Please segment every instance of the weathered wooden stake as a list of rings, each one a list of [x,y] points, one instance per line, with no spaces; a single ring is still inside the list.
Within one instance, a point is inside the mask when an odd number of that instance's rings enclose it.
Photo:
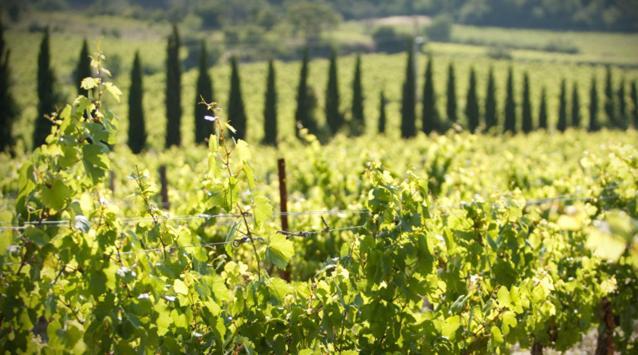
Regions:
[[[280,194],[280,213],[281,225],[282,231],[287,232],[289,231],[288,218],[287,211],[287,196],[286,173],[286,168],[285,159],[281,158],[278,161],[279,192]]]
[[[600,308],[601,318],[601,324],[599,327],[599,332],[597,342],[597,347],[595,353],[597,355],[611,355],[615,353],[614,339],[613,335],[616,325],[611,302],[606,297],[602,300]]]
[[[161,190],[160,190],[162,209],[168,210],[170,207],[169,199],[168,194],[168,185],[166,173],[166,166],[162,164],[159,168],[160,182],[161,186]]]
[[[289,231],[288,219],[287,200],[286,170],[285,159],[281,158],[278,161],[279,192],[280,194],[280,212],[281,228],[284,233]],[[285,270],[281,271],[280,275],[282,279],[288,282],[290,281],[290,265],[289,263]]]

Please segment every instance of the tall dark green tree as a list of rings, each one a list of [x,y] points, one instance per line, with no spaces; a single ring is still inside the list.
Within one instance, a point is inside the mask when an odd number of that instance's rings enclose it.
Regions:
[[[4,37],[4,27],[0,17],[0,152],[4,152],[11,151],[14,143],[13,136],[13,124],[18,112],[16,102],[11,91],[11,73],[9,65],[10,56],[10,52],[6,44]]]
[[[557,126],[558,131],[563,132],[567,129],[568,121],[567,123],[568,118],[567,107],[567,94],[566,81],[564,78],[561,83],[559,98],[559,106]]]
[[[342,114],[340,110],[340,96],[338,80],[338,67],[336,50],[333,48],[330,55],[329,66],[328,79],[325,98],[325,109],[326,121],[332,135],[336,134],[341,129],[343,122]]]
[[[633,105],[633,109],[632,112],[634,128],[638,129],[638,86],[636,81],[634,79],[631,84],[631,97]]]
[[[234,56],[231,60],[231,76],[228,109],[228,116],[232,126],[236,129],[235,138],[240,139],[245,139],[247,127],[247,120],[243,98],[241,88],[241,82],[237,60]]]
[[[378,129],[378,133],[381,134],[385,134],[386,129],[387,115],[386,108],[387,102],[385,94],[384,90],[383,92],[382,90],[380,94],[379,105],[379,110]]]
[[[542,86],[539,110],[539,129],[547,130],[548,128],[548,120],[547,103],[547,99],[546,88]]]
[[[590,116],[589,117],[589,124],[588,131],[593,132],[597,131],[601,128],[598,122],[598,114],[599,108],[597,83],[595,74],[593,75],[590,89],[589,112]]]
[[[314,115],[314,111],[312,103],[313,97],[311,97],[310,89],[308,85],[309,65],[309,58],[308,49],[304,49],[299,82],[297,90],[297,105],[295,115],[295,130],[297,137],[300,137],[300,126],[307,129],[311,134],[318,135],[318,127]]]
[[[533,126],[532,109],[530,88],[529,75],[527,72],[524,75],[523,87],[522,110],[522,131],[527,134],[533,130]]]
[[[55,76],[50,64],[49,30],[47,29],[44,34],[40,47],[38,59],[37,86],[38,100],[38,115],[35,122],[35,126],[33,138],[33,145],[34,149],[44,144],[46,139],[50,132],[52,127],[52,122],[46,116],[52,113],[55,109],[55,97],[54,88]]]
[[[75,85],[78,91],[78,94],[81,95],[88,96],[88,91],[81,88],[81,83],[83,79],[92,76],[91,65],[91,61],[88,46],[87,40],[84,38],[77,65],[74,72],[74,77]]]
[[[416,105],[416,84],[414,56],[413,57],[412,45],[409,46],[406,67],[406,73],[405,80],[402,87],[401,118],[401,138],[410,138],[416,136],[416,111],[415,113]]]
[[[516,110],[516,106],[514,88],[514,76],[512,67],[510,67],[508,73],[506,94],[505,109],[505,113],[504,132],[516,133],[517,129],[516,124],[517,119]]]
[[[365,130],[364,96],[362,80],[361,57],[359,54],[356,59],[355,66],[354,77],[352,85],[352,92],[353,92],[351,109],[352,119],[352,131],[353,135],[361,135]]]
[[[573,85],[572,95],[571,116],[571,125],[575,128],[580,128],[581,123],[580,104],[580,96],[578,87],[578,83],[575,82]]]
[[[618,115],[617,120],[620,128],[624,129],[628,129],[627,108],[626,94],[625,85],[625,80],[623,77],[622,79],[617,93],[618,97]]]
[[[480,115],[477,91],[477,85],[475,69],[472,67],[470,71],[469,83],[466,102],[465,114],[467,118],[468,128],[471,133],[475,133],[479,125]]]
[[[430,57],[427,64],[425,73],[423,94],[422,103],[422,129],[427,135],[435,131],[442,131],[439,122],[439,115],[436,104],[436,94],[434,84],[433,59]]]
[[[270,60],[268,64],[268,71],[266,87],[264,113],[264,136],[263,143],[267,145],[276,146],[277,144],[277,102],[276,75],[274,61]]]
[[[607,117],[608,123],[612,126],[618,128],[619,124],[616,119],[615,97],[614,96],[613,84],[612,71],[610,66],[607,66],[606,73],[606,77],[605,88],[604,92],[605,96],[604,110]]]
[[[165,97],[167,121],[165,146],[168,148],[181,145],[181,118],[182,114],[181,97],[181,67],[179,55],[180,49],[180,42],[179,33],[176,25],[174,25],[171,34],[168,39],[167,48],[166,71],[166,88]]]
[[[144,92],[143,87],[143,72],[139,52],[136,51],[131,72],[131,86],[129,92],[129,99],[128,103],[129,113],[128,142],[128,146],[134,154],[138,154],[145,148],[147,136],[145,126],[145,120],[143,104],[143,96]]]
[[[199,71],[196,86],[196,92],[194,101],[195,144],[204,144],[207,138],[213,133],[214,127],[214,123],[204,119],[205,116],[210,114],[207,110],[206,106],[202,104],[202,99],[207,103],[213,102],[213,83],[209,71],[209,67],[208,54],[205,42],[203,40],[200,45]]]
[[[498,125],[498,112],[497,108],[496,91],[496,84],[494,74],[493,67],[490,67],[488,77],[488,81],[486,89],[485,110],[485,122],[486,130],[490,130]]]
[[[447,87],[446,94],[447,92],[446,111],[447,117],[450,122],[457,122],[457,105],[456,88],[456,84],[455,71],[453,63],[450,63],[448,69]]]

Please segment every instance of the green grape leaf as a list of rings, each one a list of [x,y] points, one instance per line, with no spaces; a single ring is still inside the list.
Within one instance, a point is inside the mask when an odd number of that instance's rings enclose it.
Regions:
[[[457,331],[460,326],[460,316],[456,315],[446,319],[446,320],[442,322],[441,327],[441,334],[445,337],[451,340],[454,340],[456,336]]]
[[[183,281],[179,280],[180,279],[175,279],[173,284],[173,288],[176,293],[179,294],[184,295],[188,295],[188,288]]]
[[[283,236],[278,234],[276,234],[271,237],[268,247],[266,251],[266,259],[272,264],[281,269],[284,269],[294,254],[294,247],[292,242],[288,240]]]
[[[264,225],[267,220],[272,216],[273,212],[273,208],[271,204],[269,199],[262,195],[258,195],[254,201],[254,212],[253,210],[255,223],[258,227]]]
[[[504,307],[508,307],[512,305],[511,304],[510,294],[508,290],[505,286],[501,286],[497,293],[497,301],[498,299],[500,305]]]
[[[63,208],[66,202],[70,197],[71,191],[67,185],[60,179],[55,179],[45,187],[42,191],[42,201],[46,206],[55,210],[59,210]]]
[[[497,343],[503,343],[504,341],[503,335],[502,334],[499,328],[495,326],[493,326],[491,327],[491,331],[492,339]]]
[[[85,90],[90,90],[95,88],[99,85],[101,81],[99,78],[87,77],[88,78],[84,78],[81,82],[81,88]]]

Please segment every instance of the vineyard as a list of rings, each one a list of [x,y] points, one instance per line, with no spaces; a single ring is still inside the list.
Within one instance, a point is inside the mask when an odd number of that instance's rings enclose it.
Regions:
[[[549,137],[543,133],[511,138],[451,134],[430,139],[420,138],[408,142],[410,154],[387,139],[360,138],[352,143],[338,142],[322,148],[314,137],[302,132],[303,142],[282,149],[288,166],[289,213],[279,213],[275,149],[251,147],[242,140],[230,140],[233,130],[214,103],[207,106],[215,120],[215,135],[210,137],[208,149],[193,148],[177,156],[174,151],[137,157],[121,150],[109,151],[118,121],[101,100],[108,94],[116,101],[122,93],[105,79],[85,79],[82,84],[90,98],[80,96],[62,110],[47,143],[28,157],[3,161],[3,195],[15,194],[15,209],[2,212],[2,226],[0,347],[11,352],[152,352],[277,353],[386,352],[451,353],[507,353],[516,343],[538,355],[545,349],[567,350],[591,329],[597,328],[599,352],[636,352],[638,234],[638,153],[635,132],[568,133]],[[168,172],[170,208],[160,203],[155,167],[163,164]],[[291,222],[287,231],[279,225],[284,214]],[[93,63],[102,72],[100,56]]]

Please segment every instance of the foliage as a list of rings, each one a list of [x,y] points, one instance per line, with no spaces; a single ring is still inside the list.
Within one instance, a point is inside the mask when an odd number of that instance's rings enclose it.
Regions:
[[[492,129],[498,125],[498,120],[496,84],[495,78],[494,71],[493,67],[490,67],[488,75],[485,98],[485,122],[486,130]]]
[[[207,102],[212,102],[214,97],[213,82],[209,72],[210,67],[209,64],[208,53],[205,42],[203,40],[200,47],[199,69],[196,87],[194,104],[195,106],[194,111],[195,143],[200,144],[204,144],[206,140],[213,132],[213,125],[211,122],[204,119],[207,114],[206,106],[202,105],[202,101]]]
[[[181,145],[181,118],[182,114],[181,97],[181,86],[182,82],[181,77],[181,64],[179,55],[181,44],[177,26],[173,24],[172,31],[167,42],[166,68],[165,99],[167,124],[166,131],[165,147],[168,148]]]
[[[82,47],[76,68],[74,72],[74,81],[78,94],[81,95],[88,96],[88,92],[80,87],[83,79],[92,76],[90,62],[90,58],[89,54],[88,43],[85,38],[82,43]]]
[[[438,41],[445,42],[449,41],[452,35],[453,24],[453,20],[451,16],[443,14],[435,17],[430,24],[425,27],[425,33],[428,38],[433,41]]]
[[[18,108],[12,92],[12,75],[10,65],[10,51],[7,47],[4,35],[5,27],[0,18],[0,108],[0,152],[9,152],[12,148],[14,144],[13,131],[14,121],[18,114]]]
[[[129,90],[128,113],[129,122],[128,131],[128,139],[127,144],[133,153],[138,154],[145,148],[147,137],[145,121],[144,106],[143,107],[144,89],[141,58],[138,51],[136,52],[131,73],[131,86]]]
[[[352,84],[352,94],[351,115],[352,119],[351,126],[351,131],[354,136],[364,134],[366,125],[364,105],[365,96],[363,92],[362,72],[361,65],[361,56],[358,55],[355,61],[354,76]]]
[[[247,119],[245,111],[244,102],[241,87],[241,82],[238,63],[236,58],[231,58],[231,79],[228,106],[228,117],[236,131],[236,136],[240,139],[245,139],[247,128]]]
[[[447,85],[446,96],[447,97],[446,104],[446,109],[447,117],[448,121],[453,122],[457,122],[457,106],[456,83],[456,79],[453,62],[449,64],[448,71]]]
[[[380,134],[385,134],[387,121],[387,114],[386,109],[387,105],[387,101],[384,90],[383,92],[383,89],[380,93],[379,98],[379,114],[377,132]]]
[[[401,107],[401,138],[410,138],[416,136],[416,78],[414,58],[414,54],[410,47],[407,53],[406,73],[402,88]]]
[[[442,131],[442,123],[439,116],[439,112],[437,108],[436,99],[437,97],[434,86],[433,59],[431,56],[427,62],[424,77],[424,84],[422,100],[422,131],[427,134],[429,134],[435,131],[440,132]]]
[[[507,78],[506,95],[504,110],[504,132],[515,134],[517,130],[517,124],[516,103],[514,89],[514,76],[513,69],[510,65]]]
[[[574,81],[573,85],[572,94],[571,117],[571,123],[572,127],[577,128],[581,128],[581,116],[580,109],[581,111],[580,100],[580,96],[579,92],[578,83]]]
[[[386,53],[397,53],[405,51],[407,45],[409,47],[412,41],[412,37],[409,35],[396,30],[394,27],[388,26],[381,26],[372,33],[372,38],[374,42],[375,50]]]
[[[51,119],[48,115],[52,114],[55,109],[56,100],[56,96],[54,92],[54,85],[55,77],[50,62],[49,30],[47,29],[44,34],[41,43],[38,58],[37,90],[38,96],[38,114],[35,122],[35,126],[33,134],[33,145],[34,149],[45,143],[45,140],[51,130],[52,124]]]
[[[567,102],[567,92],[566,81],[564,78],[561,83],[561,89],[559,97],[559,109],[558,116],[557,131],[564,132],[567,128],[568,124]]]
[[[532,112],[531,101],[530,84],[529,73],[525,72],[523,80],[523,86],[522,109],[522,129],[523,133],[530,133],[534,129],[533,125]]]
[[[276,146],[277,144],[278,127],[277,116],[277,102],[278,94],[277,96],[275,66],[273,60],[270,60],[268,64],[268,71],[266,89],[264,111],[264,138],[263,143],[269,145]]]
[[[467,124],[468,130],[472,133],[476,132],[480,124],[480,111],[478,99],[476,73],[474,68],[471,68],[470,73],[468,89],[466,100],[466,104],[465,113],[467,120]]]
[[[308,49],[304,50],[302,63],[297,90],[297,107],[295,113],[295,129],[296,135],[299,139],[301,136],[301,128],[305,128],[312,134],[318,134],[318,126],[314,115],[313,90],[308,84],[309,66],[309,62]]]
[[[541,93],[541,100],[539,108],[539,118],[538,120],[540,129],[547,130],[548,128],[548,120],[547,103],[547,99],[546,88],[542,86]]]
[[[340,109],[340,93],[338,79],[339,78],[338,73],[337,54],[335,49],[332,49],[329,60],[328,79],[326,86],[325,103],[325,116],[328,127],[332,135],[336,134],[342,127],[344,122],[343,115]]]
[[[600,126],[598,122],[598,103],[599,105],[598,93],[596,77],[593,75],[590,88],[589,111],[589,120],[588,131],[593,132],[599,130]]]

